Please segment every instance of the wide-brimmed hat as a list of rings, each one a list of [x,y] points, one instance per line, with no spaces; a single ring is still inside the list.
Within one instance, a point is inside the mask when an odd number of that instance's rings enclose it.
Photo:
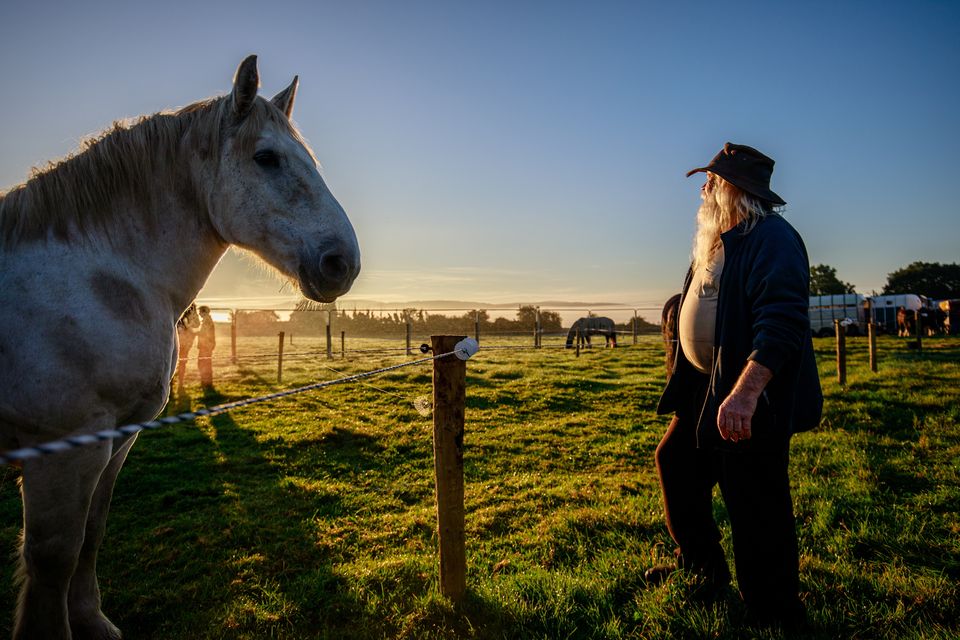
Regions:
[[[748,193],[776,205],[785,205],[786,203],[782,198],[770,189],[769,185],[775,161],[752,147],[727,142],[724,147],[710,162],[707,166],[691,170],[686,174],[687,178],[697,172],[712,172]]]

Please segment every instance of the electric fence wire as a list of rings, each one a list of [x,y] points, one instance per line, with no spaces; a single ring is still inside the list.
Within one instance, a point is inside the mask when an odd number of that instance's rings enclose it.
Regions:
[[[332,348],[329,352],[322,348],[305,351],[284,352],[283,357],[284,362],[299,360],[341,359],[348,358],[351,362],[378,356],[391,356],[401,354],[408,351],[405,347],[385,348],[347,348],[342,350],[338,348]],[[567,334],[551,334],[543,333],[542,338],[559,338],[558,342],[544,342],[539,345],[522,345],[505,343],[499,344],[489,344],[484,341],[484,350],[504,350],[559,349],[573,348],[575,342],[568,346],[564,340]],[[279,358],[276,352],[253,355],[238,355],[235,362],[230,356],[213,356],[213,364],[219,366],[234,366],[241,367],[253,364],[275,364]],[[622,344],[618,342],[617,348],[625,348],[633,345],[626,342]],[[587,344],[582,344],[580,348],[592,348]],[[411,347],[410,351],[415,351],[418,347]],[[631,335],[628,331],[625,335]]]
[[[82,434],[48,442],[34,446],[0,452],[0,466],[20,463],[26,460],[65,451],[95,443],[127,437],[145,430],[153,430],[179,423],[190,422],[201,416],[215,416],[240,408],[339,384],[343,384],[356,381],[405,367],[412,366],[459,354],[460,349],[374,370],[351,375],[333,380],[312,383],[307,385],[262,396],[240,400],[167,417],[159,418],[149,422],[135,423],[87,434]]]

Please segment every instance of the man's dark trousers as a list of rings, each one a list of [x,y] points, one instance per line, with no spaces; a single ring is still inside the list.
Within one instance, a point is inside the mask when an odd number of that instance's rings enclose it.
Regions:
[[[789,436],[777,435],[773,424],[763,420],[754,425],[752,439],[736,444],[721,441],[719,433],[697,446],[698,411],[690,416],[675,416],[656,450],[656,462],[664,499],[667,526],[677,545],[678,566],[700,575],[709,582],[721,587],[730,579],[721,544],[721,535],[713,516],[712,489],[718,482],[730,518],[737,578],[741,594],[751,616],[761,621],[792,622],[803,615],[803,607],[799,599],[798,552],[796,532],[789,487],[788,466]]]

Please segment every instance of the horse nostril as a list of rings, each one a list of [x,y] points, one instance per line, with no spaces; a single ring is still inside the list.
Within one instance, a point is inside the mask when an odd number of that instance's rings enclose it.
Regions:
[[[349,265],[345,258],[339,254],[328,254],[323,255],[320,261],[320,270],[323,276],[330,280],[339,281],[344,279],[347,275],[350,269]]]

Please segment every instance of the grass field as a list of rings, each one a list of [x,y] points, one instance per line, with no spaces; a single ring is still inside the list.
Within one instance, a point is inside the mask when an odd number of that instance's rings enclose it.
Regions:
[[[580,358],[563,349],[483,350],[468,363],[465,457],[468,594],[464,606],[456,610],[438,594],[431,420],[413,406],[432,392],[429,365],[401,369],[360,384],[337,386],[142,435],[119,478],[99,568],[105,611],[130,639],[267,638],[701,638],[782,637],[777,631],[744,629],[741,606],[733,594],[712,608],[690,604],[679,579],[650,590],[642,586],[642,572],[673,551],[663,520],[652,454],[668,420],[652,413],[663,382],[661,345],[648,336],[627,348],[587,350]],[[791,466],[800,543],[802,590],[812,623],[810,638],[960,638],[960,339],[926,339],[922,355],[907,349],[903,340],[880,339],[880,372],[868,372],[864,339],[849,339],[848,385],[837,387],[831,339],[816,340],[827,407],[821,428],[794,438]],[[276,339],[243,340],[239,366],[218,360],[218,394],[203,397],[192,369],[185,396],[172,401],[169,413],[276,390]],[[402,362],[408,356],[357,351],[404,345],[353,341],[347,359],[308,356],[324,347],[319,341],[295,340],[285,355],[283,388]],[[21,523],[15,469],[1,469],[0,479],[0,636],[9,635],[14,551]],[[714,507],[729,551],[729,525],[720,499]],[[229,341],[220,340],[219,355],[229,354]]]

